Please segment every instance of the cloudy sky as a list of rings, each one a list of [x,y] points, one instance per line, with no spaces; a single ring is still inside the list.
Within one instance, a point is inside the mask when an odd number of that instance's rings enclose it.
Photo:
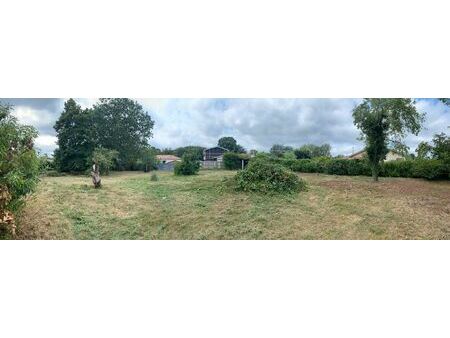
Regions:
[[[221,136],[232,136],[247,149],[267,150],[275,143],[290,145],[296,147],[306,143],[322,144],[331,143],[333,155],[342,154],[349,154],[362,148],[362,143],[358,139],[359,134],[352,121],[351,111],[362,99],[137,99],[155,120],[154,135],[150,143],[159,148],[189,145],[214,146]],[[62,111],[65,99],[27,99],[0,99],[14,105],[14,113],[22,123],[35,126],[40,134],[36,142],[37,147],[43,152],[51,154],[56,147],[56,138],[53,125]],[[416,104],[419,110],[427,113],[424,129],[418,136],[408,136],[406,141],[413,151],[421,140],[430,140],[435,133],[444,132],[448,133],[450,124],[450,108],[435,99],[417,99]],[[91,106],[97,99],[75,99],[84,107]]]

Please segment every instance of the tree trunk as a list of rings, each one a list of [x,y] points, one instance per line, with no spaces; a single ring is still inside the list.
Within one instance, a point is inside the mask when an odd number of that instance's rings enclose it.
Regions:
[[[91,173],[92,178],[93,182],[95,188],[100,188],[101,186],[101,180],[99,170],[99,166],[96,162],[93,166],[93,170]]]
[[[378,178],[379,174],[378,168],[374,167],[372,169],[372,177],[374,182],[378,182]]]

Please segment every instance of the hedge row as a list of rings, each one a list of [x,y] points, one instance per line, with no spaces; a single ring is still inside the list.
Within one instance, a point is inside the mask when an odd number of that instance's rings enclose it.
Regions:
[[[302,159],[298,160],[286,159],[272,159],[272,161],[278,162],[294,171],[312,173],[321,173],[337,175],[347,175],[356,176],[358,175],[371,176],[371,170],[369,164],[366,160],[344,159],[317,158],[315,159]],[[434,179],[450,179],[450,166],[442,161],[438,160],[420,159],[411,160],[393,161],[383,163],[381,167],[380,176],[389,177],[405,177]]]

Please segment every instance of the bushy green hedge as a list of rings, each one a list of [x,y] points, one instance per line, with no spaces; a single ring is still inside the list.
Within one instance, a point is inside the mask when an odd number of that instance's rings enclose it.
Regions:
[[[224,168],[228,170],[237,170],[242,168],[242,160],[244,160],[244,164],[248,163],[249,157],[247,154],[242,154],[231,152],[228,152],[224,153],[223,158]]]
[[[301,190],[305,188],[305,183],[293,172],[282,165],[264,158],[257,158],[251,160],[246,169],[242,170],[237,173],[235,178],[236,184],[238,190],[260,192],[265,193],[269,192],[288,193],[292,193]]]
[[[359,176],[357,175],[371,176],[370,166],[366,160],[348,159],[316,158],[318,159],[283,160],[277,162],[292,170],[297,172],[316,173],[322,173],[336,175],[342,175]],[[407,160],[384,162],[381,166],[380,176],[389,177],[408,177],[432,179],[441,179],[450,178],[449,173],[449,165],[440,160],[418,159],[414,160]]]
[[[196,159],[195,154],[189,153],[185,153],[182,158],[182,161],[175,164],[174,171],[175,175],[193,175],[197,174],[200,168],[200,162]]]

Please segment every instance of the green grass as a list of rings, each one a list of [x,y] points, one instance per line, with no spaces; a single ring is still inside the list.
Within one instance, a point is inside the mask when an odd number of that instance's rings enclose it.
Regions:
[[[175,176],[170,173],[158,173],[158,181],[151,181],[151,174],[130,172],[113,174],[102,178],[102,189],[94,189],[89,178],[79,176],[47,177],[41,181],[37,193],[30,198],[18,221],[18,238],[66,239],[404,239],[415,238],[450,239],[450,183],[408,179],[384,178],[378,183],[371,183],[370,178],[307,174],[299,175],[308,183],[308,190],[294,195],[266,195],[235,192],[226,182],[235,172],[205,170],[194,176]]]

